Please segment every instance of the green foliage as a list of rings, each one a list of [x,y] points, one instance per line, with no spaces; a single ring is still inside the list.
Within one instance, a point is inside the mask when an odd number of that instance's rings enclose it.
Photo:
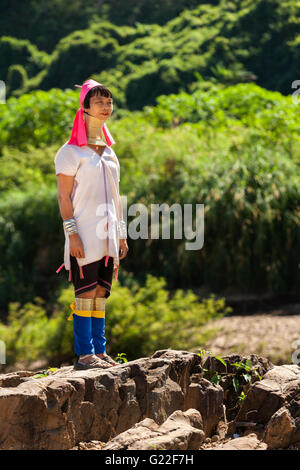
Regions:
[[[220,372],[213,367],[210,369],[203,367],[204,378],[208,379],[213,383],[217,385],[227,382],[229,377],[234,391],[237,397],[237,404],[240,406],[243,402],[253,382],[262,379],[258,372],[258,366],[253,366],[250,358],[244,361],[235,362],[227,364],[225,360],[219,356],[211,355],[211,352],[204,349],[198,348],[199,352],[198,354],[201,358],[202,365],[207,365],[207,358],[209,357],[218,361],[224,366],[224,371]],[[232,372],[228,372],[228,364],[233,368]],[[239,391],[241,395],[238,395]]]
[[[277,92],[270,92],[254,84],[240,84],[224,88],[213,86],[208,89],[196,91],[192,94],[184,93],[164,95],[157,98],[157,107],[145,107],[144,115],[155,127],[170,128],[186,122],[200,123],[206,126],[209,125],[217,129],[243,124],[259,137],[264,144],[275,145],[275,140],[280,139],[279,144],[285,144],[288,150],[290,146],[292,137],[299,142],[297,138],[300,119],[300,109],[293,102],[291,97],[285,97]]]
[[[37,296],[33,302],[26,302],[22,308],[18,302],[12,302],[9,306],[9,314],[6,325],[1,324],[0,329],[1,339],[5,341],[6,347],[6,358],[8,366],[17,362],[29,363],[42,358],[51,361],[68,359],[72,357],[71,351],[73,331],[71,322],[66,321],[67,308],[60,305],[60,311],[56,312],[48,319],[45,309],[45,301]],[[68,294],[71,303],[71,292]]]
[[[0,55],[1,59],[0,66],[0,75],[1,79],[7,82],[10,90],[14,90],[16,88],[11,82],[14,78],[9,71],[10,66],[18,65],[23,67],[22,70],[22,75],[26,74],[31,77],[37,74],[43,67],[47,66],[49,59],[47,54],[38,50],[28,39],[17,39],[13,37],[3,36],[0,39]]]
[[[246,394],[242,391],[240,395],[238,397],[238,403],[240,407],[244,401],[246,397]]]
[[[19,89],[23,88],[27,80],[27,75],[26,71],[22,65],[11,65],[8,70],[7,79],[9,86],[8,92]]]
[[[195,129],[199,138],[206,138],[209,143],[221,134],[219,140],[223,139],[230,143],[230,134],[234,135],[231,151],[241,150],[243,141],[237,139],[241,131],[245,135],[247,145],[257,144],[273,148],[283,148],[291,156],[300,147],[300,140],[298,131],[300,120],[300,108],[293,103],[292,98],[283,96],[279,93],[267,91],[253,84],[240,84],[225,88],[212,86],[204,90],[198,90],[191,94],[183,93],[158,96],[156,107],[145,107],[143,112],[119,114],[129,118],[120,122],[121,130],[117,126],[117,131],[128,134],[128,129],[133,128],[151,130],[149,123],[156,128],[170,129],[185,123],[196,123]],[[29,144],[37,147],[62,142],[69,138],[75,113],[79,106],[79,92],[75,90],[65,90],[53,89],[49,92],[37,91],[22,95],[19,99],[13,97],[8,99],[0,120],[0,148],[6,145],[17,145],[21,149],[27,149]],[[114,117],[119,115],[117,90],[112,89],[116,106],[110,126],[115,127]],[[246,136],[242,126],[249,130]],[[191,131],[190,125],[186,130]],[[120,138],[118,144],[122,144]]]
[[[51,52],[56,45],[59,39],[69,34],[75,29],[81,29],[87,26],[93,14],[97,12],[98,8],[94,0],[85,0],[83,5],[82,0],[73,0],[71,4],[68,0],[53,0],[50,2],[43,0],[29,0],[25,2],[21,0],[16,0],[12,2],[9,0],[2,0],[1,6],[5,14],[0,16],[0,29],[3,34],[22,38],[27,37],[31,42],[36,44],[41,49]]]
[[[170,19],[176,16],[185,8],[192,8],[200,4],[199,0],[180,0],[176,2],[169,0],[151,0],[129,0],[125,2],[121,0],[111,0],[107,2],[95,2],[95,0],[73,0],[71,4],[69,0],[53,0],[49,3],[45,0],[16,0],[12,2],[8,0],[2,0],[2,8],[5,14],[0,17],[0,29],[4,35],[13,35],[21,38],[26,37],[40,48],[48,51],[52,51],[60,39],[77,29],[85,29],[91,21],[101,18],[107,19],[117,25],[128,25],[135,26],[137,22],[156,23],[163,24]],[[210,1],[214,5],[218,0]]]
[[[118,15],[124,8],[115,0],[98,8],[100,16],[91,14],[87,22],[87,11],[94,12],[98,9],[89,0],[80,9],[81,19],[71,27],[66,18],[73,15],[79,5],[76,1],[67,7],[63,15],[65,34],[48,35],[46,49],[56,36],[57,40],[51,49],[51,55],[31,48],[32,44],[26,43],[24,58],[20,59],[17,52],[3,62],[5,75],[9,65],[22,64],[30,77],[22,89],[23,93],[37,88],[44,89],[71,87],[91,76],[117,91],[123,106],[131,110],[141,109],[144,105],[154,105],[157,96],[164,94],[192,91],[216,84],[230,85],[254,81],[266,88],[290,95],[292,83],[297,75],[297,65],[299,57],[298,30],[299,3],[292,0],[281,2],[277,0],[253,0],[250,6],[248,0],[236,2],[219,1],[199,2],[183,0],[175,3],[155,0],[151,2],[132,0],[134,7],[128,18],[128,3],[125,8],[128,22],[117,27]],[[64,4],[64,0],[55,0],[46,8],[56,17]],[[132,20],[150,9],[150,13],[143,20],[152,23],[146,25]],[[44,34],[54,27],[53,19],[46,22]],[[109,18],[112,5],[117,5],[118,13],[114,10],[114,19]],[[32,76],[32,67],[36,64],[41,65]],[[41,6],[35,5],[37,17],[41,12]],[[154,21],[155,13],[159,14],[158,24]],[[13,95],[20,96],[18,89]],[[37,58],[40,53],[41,59],[39,64]],[[32,39],[29,30],[27,38]],[[179,16],[173,16],[177,10]],[[16,45],[10,47],[15,51]],[[53,13],[54,4],[57,8]]]
[[[90,75],[96,71],[114,67],[119,47],[117,41],[110,37],[106,38],[101,35],[101,29],[94,32],[89,30],[80,31],[76,31],[60,41],[52,55],[50,64],[47,73],[41,81],[39,86],[43,89],[50,89],[54,83],[56,87],[63,88],[69,87],[76,83],[81,84]],[[95,64],[99,64],[96,69]]]
[[[58,89],[54,89],[49,93],[42,91],[36,91],[23,95],[18,98],[12,97],[8,99],[3,111],[0,122],[0,148],[5,145],[16,146],[21,150],[28,149],[29,145],[37,147],[48,145],[63,139],[67,140],[71,131],[75,114],[79,106],[79,94],[74,91],[63,91]]]
[[[40,378],[47,377],[52,374],[51,373],[56,371],[58,369],[56,368],[48,368],[47,370],[42,372],[43,373],[38,373],[32,376],[32,378],[37,378],[35,379]]]
[[[115,360],[121,363],[127,362],[126,355],[131,360],[143,356],[151,355],[158,349],[166,348],[185,349],[194,347],[201,338],[201,331],[200,327],[210,319],[219,318],[232,310],[225,306],[224,299],[216,300],[212,297],[199,302],[196,296],[190,292],[185,293],[181,290],[176,291],[171,299],[165,287],[166,283],[163,278],[157,279],[149,274],[144,287],[137,288],[133,291],[115,284],[110,300],[107,304],[106,325],[106,337],[111,350],[110,354],[115,356]],[[22,306],[17,302],[10,302],[9,307],[9,314],[6,325],[0,323],[0,337],[6,344],[8,365],[21,361],[27,363],[41,358],[46,359],[54,366],[64,360],[71,360],[73,356],[73,323],[67,320],[70,310],[69,306],[73,299],[73,288],[62,289],[50,318],[46,314],[45,301],[38,297]],[[121,349],[127,353],[118,353]]]
[[[117,362],[124,363],[128,362],[127,358],[126,357],[126,353],[118,353],[116,357],[114,357],[114,360]]]
[[[58,214],[57,189],[41,188],[33,187],[30,191],[7,193],[1,198],[0,209],[0,248],[2,252],[2,257],[0,267],[0,295],[2,308],[11,300],[18,300],[22,302],[28,302],[37,295],[48,299],[49,283],[48,273],[55,273],[60,260],[59,248],[61,249],[63,243],[61,230],[61,220]],[[49,227],[51,227],[51,243],[49,243]]]
[[[56,184],[56,176],[54,170],[54,157],[57,151],[57,145],[48,146],[41,149],[32,145],[28,145],[28,152],[21,151],[17,146],[3,147],[3,153],[0,162],[0,194],[10,191],[18,190],[22,189],[23,192],[34,189],[47,188]],[[15,145],[18,145],[18,141],[15,141]]]
[[[178,349],[194,347],[201,336],[199,328],[211,319],[218,318],[231,311],[230,307],[225,307],[223,298],[216,300],[213,295],[200,303],[195,295],[189,289],[186,293],[179,288],[171,298],[166,289],[166,281],[162,278],[156,278],[151,275],[147,275],[145,286],[131,290],[126,287],[119,287],[114,290],[114,294],[107,306],[107,318],[109,318],[108,333],[111,338],[111,345],[113,353],[118,349],[125,350],[129,357],[139,357],[148,355],[156,350],[165,348]]]

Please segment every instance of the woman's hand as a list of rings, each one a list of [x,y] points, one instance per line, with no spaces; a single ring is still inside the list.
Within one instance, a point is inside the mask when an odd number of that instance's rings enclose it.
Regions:
[[[76,234],[69,234],[70,248],[70,254],[75,257],[80,258],[84,258],[85,256],[83,244],[81,239],[78,233],[74,233]]]
[[[119,247],[120,251],[120,260],[126,257],[128,250],[129,249],[127,243],[126,239],[120,239]]]

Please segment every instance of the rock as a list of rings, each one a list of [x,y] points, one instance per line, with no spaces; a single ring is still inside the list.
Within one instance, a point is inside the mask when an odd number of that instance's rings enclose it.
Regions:
[[[71,449],[79,442],[95,440],[106,442],[128,429],[145,418],[149,418],[159,425],[165,422],[172,413],[177,410],[185,411],[191,407],[186,397],[191,383],[191,376],[198,381],[201,368],[201,358],[193,352],[168,350],[157,351],[149,358],[143,358],[106,369],[100,369],[77,371],[72,367],[62,367],[48,376],[36,379],[30,373],[2,376],[2,388],[0,388],[0,449]]]
[[[297,365],[284,365],[280,366],[275,366],[265,374],[260,382],[257,382],[252,385],[235,420],[245,422],[251,421],[266,426],[264,440],[270,448],[276,448],[280,447],[285,448],[292,444],[300,442],[300,367]]]
[[[70,449],[73,450],[101,450],[105,444],[106,443],[101,443],[101,441],[92,441],[88,442],[80,442],[77,447]]]
[[[210,436],[215,429],[220,419],[223,415],[223,401],[224,393],[221,386],[213,384],[209,381],[203,378],[199,378],[198,383],[193,382],[189,386],[185,399],[185,409],[190,408],[194,408],[200,411],[203,421],[203,427],[206,436]],[[193,377],[194,381],[195,377]]]
[[[201,415],[196,409],[190,409],[184,412],[178,410],[171,414],[164,423],[160,426],[151,419],[147,418],[136,424],[130,429],[118,435],[102,448],[105,450],[157,450],[161,449],[176,450],[197,450],[206,437],[202,428],[203,427]]]
[[[214,450],[266,450],[268,445],[258,439],[255,433],[253,433],[246,436],[240,437],[233,439],[226,443],[218,446],[214,447]],[[211,450],[209,449],[204,449],[207,450]]]
[[[27,377],[29,377],[35,374],[35,372],[27,371],[19,371],[17,372],[13,372],[5,374],[1,374],[0,377],[0,387],[15,387],[19,385],[22,381],[22,378]]]
[[[219,440],[225,439],[225,438],[228,434],[228,423],[224,422],[225,421],[220,420],[217,426],[217,429],[216,429]]]
[[[286,407],[281,407],[278,411],[274,413],[267,425],[265,433],[264,440],[268,445],[268,449],[284,448],[288,446],[291,442],[295,429],[295,423],[288,410]]]

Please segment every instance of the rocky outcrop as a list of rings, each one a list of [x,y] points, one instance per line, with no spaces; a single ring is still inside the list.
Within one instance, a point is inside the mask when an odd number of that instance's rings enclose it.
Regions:
[[[233,363],[247,359],[240,356],[222,357],[227,365],[228,375],[224,374],[218,386],[203,377],[206,368],[224,373],[224,364],[211,358],[203,364],[199,355],[195,353],[167,349],[158,351],[149,358],[143,358],[106,369],[77,371],[70,367],[63,367],[45,377],[35,378],[34,372],[22,371],[0,376],[0,449],[57,449],[94,448],[107,450],[118,449],[206,449],[210,440],[218,450],[251,448],[255,450],[286,448],[300,443],[300,367],[295,365],[275,366],[265,359],[252,355],[251,360],[258,368],[261,380],[255,376],[242,405],[238,405],[236,392],[232,388]]]
[[[81,441],[99,440],[105,443],[146,418],[150,418],[160,425],[176,410],[186,411],[195,404],[204,412],[206,407],[210,410],[209,425],[204,427],[209,430],[216,426],[223,411],[222,404],[222,387],[203,382],[200,356],[186,351],[159,350],[149,358],[143,358],[103,370],[76,371],[71,367],[63,367],[49,376],[36,379],[24,372],[8,374],[0,378],[0,449],[69,449]]]

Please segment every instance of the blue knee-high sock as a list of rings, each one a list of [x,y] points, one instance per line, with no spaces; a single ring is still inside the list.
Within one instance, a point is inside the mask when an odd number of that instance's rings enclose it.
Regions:
[[[92,336],[92,317],[85,317],[77,315],[73,312],[74,339],[74,346],[75,354],[79,356],[83,355],[94,354],[95,352]]]
[[[101,318],[99,318],[92,316],[92,338],[95,351],[95,354],[99,354],[104,353],[106,352],[106,348],[105,327],[105,317]]]

